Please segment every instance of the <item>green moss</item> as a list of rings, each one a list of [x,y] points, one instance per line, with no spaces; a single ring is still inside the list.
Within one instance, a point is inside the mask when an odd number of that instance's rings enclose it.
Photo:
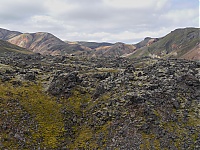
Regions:
[[[97,136],[101,134],[102,135],[103,135],[102,143],[103,141],[104,145],[102,146],[106,147],[106,144],[108,140],[107,138],[109,133],[109,130],[108,130],[110,127],[111,121],[106,122],[103,126],[101,126],[97,127],[97,130],[95,131],[95,135],[97,135]]]
[[[146,149],[150,150],[151,146],[150,148],[150,139],[154,138],[155,136],[152,134],[148,134],[142,133],[143,144],[140,146],[142,146],[141,149]]]
[[[157,117],[161,118],[161,112],[160,114],[159,110],[153,110],[153,112]]]
[[[110,94],[105,94],[95,101],[93,101],[89,92],[85,91],[83,93],[83,89],[81,89],[77,88],[72,91],[72,95],[66,100],[64,100],[65,105],[67,112],[71,113],[79,118],[81,117],[82,119],[78,120],[77,118],[76,123],[72,123],[70,129],[71,130],[73,135],[71,136],[70,143],[67,147],[70,149],[97,149],[99,148],[97,143],[99,142],[103,143],[103,147],[100,148],[102,148],[106,146],[108,134],[108,130],[111,122],[107,121],[104,125],[98,126],[99,125],[94,125],[94,121],[92,117],[91,118],[91,113],[93,113],[93,107],[100,103],[102,104],[110,98]],[[67,121],[74,119],[69,117]],[[92,123],[93,127],[90,127]],[[98,138],[101,137],[101,139]]]
[[[161,150],[160,145],[160,143],[158,139],[155,139],[154,142],[154,146],[155,150]]]
[[[69,148],[72,149],[96,149],[97,147],[97,146],[96,142],[92,139],[93,135],[93,133],[91,129],[89,127],[83,126],[78,132],[77,130],[75,141],[74,140],[73,144],[69,145]]]
[[[100,96],[99,100],[100,102],[104,101],[108,101],[110,99],[111,95],[111,93],[107,92],[109,93],[104,94],[101,96]]]
[[[1,83],[0,86],[0,99],[7,101],[11,99],[17,99],[25,110],[26,111],[32,116],[37,123],[38,125],[37,130],[33,129],[29,129],[31,132],[31,136],[33,139],[33,143],[37,144],[38,141],[42,142],[41,143],[41,147],[54,148],[55,148],[59,145],[62,140],[62,135],[64,131],[64,127],[63,118],[60,112],[61,108],[61,105],[57,104],[54,98],[51,97],[43,93],[40,85],[32,84],[28,83],[21,87],[14,87],[9,83]],[[16,121],[20,119],[18,117]]]
[[[71,111],[77,114],[78,115],[80,115],[86,111],[86,109],[82,108],[84,104],[85,105],[89,105],[87,104],[91,102],[91,95],[88,93],[81,94],[81,93],[78,89],[74,89],[72,92],[72,95],[67,99],[69,100],[65,101],[65,105],[67,108],[67,110]]]
[[[143,150],[148,150],[152,149],[153,146],[155,150],[161,150],[160,143],[159,139],[156,139],[156,135],[151,133],[151,134],[142,133],[141,136],[142,134],[142,139],[143,141],[141,145],[140,144],[140,149]]]

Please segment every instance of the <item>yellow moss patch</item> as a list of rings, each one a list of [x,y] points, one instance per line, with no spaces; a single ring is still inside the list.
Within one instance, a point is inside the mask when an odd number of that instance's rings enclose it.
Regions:
[[[96,148],[97,145],[96,144],[92,139],[93,134],[91,129],[85,126],[83,126],[77,134],[77,136],[74,142],[70,147],[72,149],[78,148],[81,149],[79,148],[84,149],[91,149]]]
[[[150,140],[152,140],[152,146],[153,146],[155,150],[161,150],[160,145],[160,143],[158,139],[155,138],[157,137],[153,134],[149,134],[143,133],[142,134],[143,143],[140,145],[140,149],[143,150],[150,150],[151,149],[151,145],[150,142],[151,144]]]
[[[71,111],[79,115],[81,115],[82,112],[83,114],[86,110],[87,109],[83,109],[81,108],[83,104],[87,104],[86,105],[91,101],[91,95],[87,93],[83,94],[81,94],[78,90],[74,90],[71,97],[69,97],[67,101],[66,100],[65,104],[67,108],[67,110]]]
[[[38,124],[37,130],[33,129],[29,129],[33,132],[31,132],[33,139],[33,140],[36,144],[39,139],[41,142],[41,146],[44,147],[51,148],[55,148],[59,145],[62,140],[62,135],[64,131],[64,126],[62,114],[60,113],[61,107],[61,105],[57,104],[54,98],[51,97],[42,92],[42,89],[40,85],[32,84],[26,84],[22,87],[15,87],[15,88],[9,83],[0,83],[0,98],[5,100],[12,99],[18,99],[20,103],[24,108],[35,120]]]

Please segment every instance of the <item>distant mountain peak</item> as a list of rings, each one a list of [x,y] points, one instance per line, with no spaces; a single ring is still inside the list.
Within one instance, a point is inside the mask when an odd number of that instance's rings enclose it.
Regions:
[[[85,47],[78,45],[80,44],[68,44],[63,41],[52,34],[47,32],[26,33],[11,31],[4,29],[0,29],[0,39],[4,40],[16,45],[33,51],[34,52],[43,54],[58,55],[62,55],[74,53],[81,51],[81,53],[90,49]]]

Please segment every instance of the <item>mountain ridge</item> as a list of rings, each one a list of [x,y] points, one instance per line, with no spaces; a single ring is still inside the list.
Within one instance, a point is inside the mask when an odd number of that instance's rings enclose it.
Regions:
[[[199,45],[200,41],[199,34],[199,28],[184,28],[182,29],[177,29],[171,32],[165,36],[161,38],[157,41],[148,46],[142,47],[130,56],[128,57],[133,58],[137,58],[147,56],[152,56],[162,58],[166,58],[170,57],[175,58],[190,58],[185,54],[190,52],[193,48],[200,49],[198,45]],[[200,58],[199,57],[199,54],[197,49],[191,58],[190,56],[191,59],[195,59],[194,55],[198,55],[196,58]]]
[[[95,57],[128,57],[132,58],[149,57],[153,57],[166,58],[170,57],[188,59],[199,59],[199,55],[198,51],[199,47],[199,28],[184,28],[176,29],[172,31],[165,36],[160,38],[156,38],[146,37],[142,41],[135,44],[128,44],[119,42],[115,43],[110,43],[104,42],[100,43],[96,42],[76,41],[73,42],[69,41],[63,41],[57,37],[50,33],[45,32],[27,33],[23,33],[15,31],[11,31],[4,29],[0,28],[0,39],[4,40],[16,45],[30,50],[36,53],[40,53],[44,55],[71,55]]]
[[[6,29],[0,28],[0,39],[5,40],[7,40],[23,33],[16,31],[11,31]]]

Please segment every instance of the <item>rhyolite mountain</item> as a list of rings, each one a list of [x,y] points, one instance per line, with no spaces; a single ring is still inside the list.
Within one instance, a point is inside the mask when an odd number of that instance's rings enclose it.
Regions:
[[[39,33],[27,33],[21,34],[10,39],[8,41],[11,43],[22,47],[31,50],[36,53],[46,54],[55,55],[63,55],[68,54],[75,53],[79,51],[86,51],[89,49],[77,44],[68,44],[51,34],[49,33],[41,32],[37,32]]]
[[[67,41],[65,42],[61,40],[53,35],[49,33],[42,32],[34,33],[23,33],[13,34],[13,31],[6,30],[8,35],[13,35],[9,37],[3,38],[3,35],[1,39],[6,40],[11,43],[27,49],[31,50],[36,53],[40,53],[46,55],[46,54],[55,55],[64,55],[68,54],[79,55],[84,55],[100,57],[114,56],[117,57],[122,55],[125,54],[133,52],[136,48],[132,45],[130,45],[122,43],[118,43],[114,44],[103,42],[104,43],[88,42],[71,42]]]
[[[182,58],[195,60],[199,60],[200,58],[200,46],[199,48],[200,41],[200,37],[199,32],[200,32],[199,28],[185,28],[183,29],[177,29],[173,31],[165,36],[161,38],[156,39],[156,42],[153,42],[152,44],[144,46],[138,49],[131,55],[128,57],[134,58],[138,58],[146,56],[162,58],[170,58],[168,57],[175,58]]]
[[[182,29],[177,29],[173,31],[165,36],[160,38],[153,38],[147,37],[139,43],[133,44],[127,44],[118,42],[114,44],[110,43],[104,43],[77,41],[73,42],[67,41],[64,42],[55,36],[49,33],[42,32],[34,33],[22,33],[14,31],[4,30],[6,29],[0,29],[0,39],[5,40],[11,43],[30,50],[36,53],[40,53],[46,55],[67,55],[72,54],[78,56],[101,57],[124,57],[137,58],[146,57],[169,58],[180,58],[194,60],[200,60],[199,46],[200,42],[199,33],[199,28],[184,28]]]
[[[68,44],[61,40],[55,36],[49,33],[44,32],[30,33],[23,33],[14,31],[10,31],[5,29],[1,29],[0,27],[0,39],[4,40],[16,45],[27,49],[32,51],[36,53],[40,53],[46,55],[60,55],[73,54],[71,53],[78,54],[87,53],[90,49],[90,48],[76,44]]]
[[[71,43],[78,44],[83,46],[88,47],[92,49],[93,49],[103,46],[109,46],[114,45],[112,43],[102,42],[103,43],[93,42],[79,41],[72,42],[68,41],[65,41],[65,42],[70,44]]]
[[[117,42],[119,43],[116,43],[110,46],[101,46],[95,49],[94,53],[93,51],[93,56],[102,57],[119,57],[125,55],[126,55],[135,51],[136,49],[136,47],[134,45],[121,43],[122,42]]]
[[[126,44],[121,42],[113,43],[101,42],[103,43],[91,42],[79,41],[75,42],[71,42],[67,41],[67,43],[78,44],[87,47],[91,48],[91,50],[89,54],[88,52],[88,56],[93,57],[116,57],[125,56],[130,53],[134,52],[136,49],[136,47],[134,45],[130,44]]]

